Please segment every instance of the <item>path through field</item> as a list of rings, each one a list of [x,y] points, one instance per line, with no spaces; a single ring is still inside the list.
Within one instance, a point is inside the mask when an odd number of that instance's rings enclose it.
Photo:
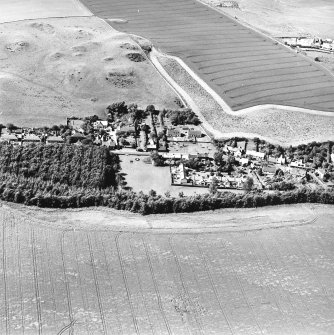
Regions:
[[[322,206],[304,206],[267,210],[251,210],[244,213],[245,222],[240,221],[240,211],[233,222],[232,213],[207,213],[209,227],[198,226],[195,216],[187,214],[168,218],[161,216],[145,219],[137,216],[137,229],[133,217],[123,221],[115,214],[115,225],[101,224],[100,230],[96,224],[90,225],[88,212],[75,212],[78,218],[87,217],[88,222],[70,224],[54,220],[65,215],[71,220],[71,212],[46,212],[51,221],[44,221],[28,213],[5,205],[1,207],[0,226],[1,254],[0,271],[0,334],[203,334],[334,334],[334,280],[334,227],[334,208]],[[257,225],[270,214],[277,213],[271,218],[272,228],[259,230]],[[294,210],[301,218],[290,221]],[[194,226],[189,225],[189,218],[194,218]],[[143,227],[145,220],[154,224]],[[122,224],[127,228],[122,230],[116,227]],[[180,223],[179,229],[175,220],[178,216]],[[171,224],[160,225],[165,220]]]
[[[334,77],[310,60],[301,56],[272,40],[244,26],[224,15],[196,1],[190,0],[132,0],[81,0],[95,15],[107,19],[125,19],[126,23],[109,22],[118,30],[143,36],[153,41],[155,45],[165,52],[179,57],[217,92],[234,110],[238,110],[256,105],[273,104],[299,107],[334,112]]]

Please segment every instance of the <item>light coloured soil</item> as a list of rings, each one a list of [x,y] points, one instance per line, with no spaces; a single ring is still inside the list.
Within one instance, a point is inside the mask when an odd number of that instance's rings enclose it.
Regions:
[[[255,27],[274,36],[286,36],[311,35],[326,38],[334,38],[334,5],[332,0],[297,0],[293,1],[285,0],[237,0],[240,9],[224,8],[214,6],[222,1],[219,0],[200,0],[201,2],[212,5],[216,8],[238,19],[240,21]]]
[[[91,12],[85,7],[84,7],[79,0],[56,0],[58,1],[50,0],[1,0],[0,7],[0,23],[5,22],[9,22],[21,20],[42,18],[53,17],[86,16],[92,16]]]
[[[11,122],[20,126],[39,126],[66,123],[66,117],[74,116],[103,115],[105,108],[112,102],[122,101],[137,103],[139,107],[145,108],[149,104],[154,104],[158,109],[165,108],[176,108],[174,91],[169,87],[146,58],[143,52],[137,44],[125,34],[116,31],[103,21],[95,17],[84,18],[59,18],[13,22],[0,25],[0,122],[5,124]],[[132,61],[127,55],[133,53],[137,53],[143,56],[143,61],[139,62]]]
[[[79,334],[220,334],[333,334],[334,326],[332,293],[334,289],[333,226],[334,208],[329,206],[303,205],[245,210],[231,210],[192,214],[144,217],[105,209],[47,210],[4,204],[0,209],[0,302],[0,334]]]
[[[226,113],[210,94],[203,89],[183,68],[175,59],[161,55],[157,58],[170,77],[179,85],[183,88],[201,112],[205,120],[218,132],[211,132],[217,137],[223,137],[239,136],[252,137],[259,136],[274,143],[279,143],[283,145],[297,145],[304,142],[334,140],[334,118],[331,116],[325,116],[313,114],[307,114],[300,112],[294,112],[271,108],[252,111],[243,115],[233,115]]]

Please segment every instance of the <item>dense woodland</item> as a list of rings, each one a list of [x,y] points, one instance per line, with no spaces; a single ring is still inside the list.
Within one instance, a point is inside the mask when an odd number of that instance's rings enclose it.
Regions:
[[[246,192],[242,194],[237,194],[212,190],[207,194],[188,197],[181,196],[176,198],[168,196],[157,195],[153,191],[149,194],[137,193],[117,187],[122,184],[122,178],[119,172],[119,160],[117,155],[110,154],[105,148],[94,146],[56,145],[31,145],[23,146],[0,145],[0,199],[13,202],[42,207],[62,208],[96,206],[106,206],[117,209],[144,214],[203,211],[224,208],[246,208],[273,205],[312,202],[317,203],[334,204],[334,191],[301,189],[284,192],[275,191],[274,193],[254,192]]]

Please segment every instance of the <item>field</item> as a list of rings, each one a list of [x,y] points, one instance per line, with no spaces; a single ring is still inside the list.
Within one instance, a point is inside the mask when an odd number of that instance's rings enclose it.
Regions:
[[[302,112],[292,112],[284,109],[270,108],[245,113],[241,115],[232,115],[224,110],[216,101],[175,59],[160,55],[157,58],[167,73],[186,93],[195,105],[194,109],[198,115],[202,115],[203,125],[208,130],[217,138],[238,136],[253,137],[260,137],[272,143],[278,143],[285,146],[292,145],[297,145],[314,141],[323,141],[334,140],[334,120],[332,116],[310,114],[306,114]]]
[[[333,20],[334,10],[333,2],[330,0],[297,0],[293,1],[281,0],[238,0],[239,9],[216,7],[232,16],[237,16],[239,20],[251,25],[274,36],[290,36],[307,35],[309,34],[326,38],[334,38],[334,24]],[[210,4],[216,6],[221,0],[201,0],[201,2]]]
[[[138,45],[125,34],[116,31],[103,21],[95,17],[75,17],[70,18],[54,18],[5,23],[0,25],[0,122],[4,124],[11,122],[19,126],[28,126],[32,127],[66,123],[66,117],[95,115],[105,116],[104,110],[110,103],[120,101],[133,102],[144,108],[149,104],[153,104],[158,108],[176,108],[174,101],[176,94],[165,82],[146,58]],[[143,56],[142,62],[135,62],[130,59],[130,54],[139,54]],[[4,12],[0,3],[0,13]]]
[[[247,107],[265,104],[275,104],[292,106],[334,112],[334,77],[311,61],[266,37],[244,26],[222,14],[196,1],[186,0],[155,1],[151,0],[128,0],[120,2],[115,0],[83,0],[84,4],[95,14],[104,18],[121,18],[128,21],[124,23],[110,23],[119,30],[143,36],[153,41],[156,46],[169,53],[180,57],[224,99],[236,111]]]
[[[319,206],[300,206],[191,214],[144,217],[106,210],[56,211],[10,206],[2,204],[0,220],[1,255],[0,272],[0,334],[9,334],[236,334],[332,334],[334,329],[333,302],[334,285],[332,280],[334,272],[333,245],[333,207]]]
[[[55,3],[54,1],[50,0],[31,0],[27,1],[23,0],[1,0],[0,9],[0,23],[5,22],[9,22],[21,20],[31,19],[35,19],[53,17],[86,16],[91,16],[92,14],[89,10],[82,5],[79,0],[59,0]]]

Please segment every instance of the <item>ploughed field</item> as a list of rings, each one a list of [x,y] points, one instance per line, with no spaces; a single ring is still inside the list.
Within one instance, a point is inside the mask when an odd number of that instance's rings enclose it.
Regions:
[[[250,29],[243,26],[224,15],[196,1],[190,0],[132,0],[81,0],[95,15],[108,19],[125,19],[126,23],[117,21],[109,22],[118,30],[143,36],[153,41],[155,45],[168,53],[179,56],[227,102],[234,111],[253,106],[265,104],[279,104],[326,111],[334,111],[334,79],[331,75],[314,63],[270,39]]]
[[[51,221],[38,221],[33,216],[11,210],[8,206],[2,206],[0,221],[0,334],[7,334],[235,334],[333,334],[334,328],[333,308],[334,276],[333,213],[321,217],[310,214],[308,220],[285,221],[293,226],[276,229],[251,230],[251,225],[261,221],[267,215],[252,211],[245,212],[244,221],[229,219],[232,227],[241,229],[223,229],[225,214],[205,213],[209,223],[217,219],[215,228],[177,230],[176,225],[185,226],[185,219],[196,222],[196,217],[204,214],[171,216],[169,224],[175,221],[176,226],[165,229],[154,229],[154,220],[150,218],[153,229],[140,229],[140,217],[108,218],[128,227],[121,229],[105,225],[89,227],[90,222],[100,217],[98,211],[81,214],[76,212],[46,212]],[[64,225],[52,222],[57,213],[63,218],[67,215],[87,220],[83,224]],[[286,224],[282,220],[288,220],[284,213],[293,211],[283,207],[281,212],[277,211],[274,219],[268,220],[261,226]],[[130,224],[137,220],[137,228],[131,230]],[[309,209],[298,208],[307,214]],[[319,210],[327,213],[323,205]]]

